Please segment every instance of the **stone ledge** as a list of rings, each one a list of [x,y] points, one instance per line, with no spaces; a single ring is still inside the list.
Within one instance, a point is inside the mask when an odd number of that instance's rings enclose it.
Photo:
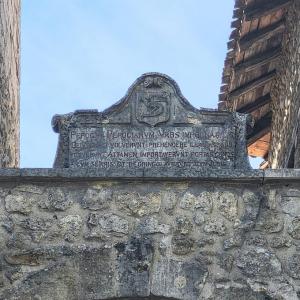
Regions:
[[[264,173],[264,182],[280,181],[285,180],[292,181],[296,181],[300,180],[300,169],[275,169],[271,170],[265,170]]]
[[[102,180],[110,180],[114,179],[121,180],[169,180],[175,181],[179,180],[214,181],[252,181],[262,183],[264,179],[264,171],[260,170],[224,170],[216,169],[204,170],[196,169],[187,170],[186,173],[177,174],[175,170],[154,169],[149,170],[141,169],[130,172],[117,169],[104,170],[98,169],[83,169],[67,168],[63,169],[43,168],[23,168],[19,169],[0,169],[0,182],[13,180],[22,181],[32,180],[37,181],[78,181],[87,180],[91,181]]]
[[[294,169],[262,170],[255,169],[251,170],[226,170],[214,169],[206,170],[192,169],[187,171],[185,175],[179,175],[169,170],[157,169],[146,170],[142,169],[132,172],[123,172],[120,170],[81,169],[69,168],[62,169],[46,168],[22,168],[20,169],[0,169],[0,182],[15,180],[22,181],[26,180],[45,181],[55,181],[59,180],[64,181],[78,181],[87,180],[91,181],[102,180],[109,180],[113,179],[122,180],[170,180],[175,181],[179,180],[214,181],[247,181],[263,183],[277,181],[296,181],[300,180],[300,169]]]

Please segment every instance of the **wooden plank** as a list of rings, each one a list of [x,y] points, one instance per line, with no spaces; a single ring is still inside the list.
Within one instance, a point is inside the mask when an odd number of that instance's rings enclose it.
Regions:
[[[269,162],[268,161],[264,161],[260,164],[259,168],[262,170],[266,170],[265,169],[269,168]],[[268,155],[269,154],[265,155],[268,156]]]
[[[271,136],[270,132],[268,132],[255,142],[249,146],[247,147],[248,153],[250,156],[255,157],[260,157],[265,159],[267,158],[270,146],[270,142]]]
[[[236,40],[230,40],[227,44],[227,49],[229,50],[234,49],[234,48],[236,44]]]
[[[266,74],[264,74],[258,78],[255,79],[237,88],[229,93],[229,97],[231,100],[235,98],[239,97],[257,88],[262,86],[271,80],[276,76],[276,70],[274,70]]]
[[[251,28],[251,22],[245,22],[247,21],[243,22],[242,23],[240,30],[240,36],[242,37],[248,33],[249,33],[249,32]]]
[[[233,13],[233,19],[238,18],[236,19],[241,19],[243,15],[243,10],[239,8],[238,8],[234,10]]]
[[[248,155],[252,157],[259,157],[264,158],[265,156],[268,152],[269,148],[269,144],[267,144],[265,148],[268,148],[266,149],[258,147],[257,147],[256,143],[258,143],[258,140],[257,142],[247,148],[248,152]]]
[[[237,19],[231,22],[231,28],[238,28],[240,26],[241,20],[239,19]]]
[[[240,7],[244,4],[244,0],[236,0],[235,3],[234,8],[242,8]]]
[[[254,111],[271,102],[272,100],[270,94],[263,95],[265,96],[260,97],[254,101],[247,104],[242,107],[237,109],[237,112],[244,113],[250,113]]]
[[[224,93],[220,93],[219,96],[219,102],[223,102],[226,101],[227,96],[228,95]]]
[[[267,15],[262,17],[259,19],[259,29],[265,28],[266,27],[275,22],[274,20],[272,23],[271,19],[271,15]]]
[[[256,43],[265,40],[267,40],[276,35],[278,35],[284,31],[285,27],[285,19],[281,19],[281,20],[271,25],[264,28],[253,31],[252,31],[240,39],[239,44],[240,51],[244,51],[248,48],[252,46]]]
[[[291,2],[291,0],[270,0],[262,2],[260,0],[257,4],[246,7],[244,12],[245,16],[246,21],[257,19],[263,16],[265,16],[274,12],[280,9],[287,7]]]
[[[262,53],[260,53],[252,57],[250,57],[246,60],[242,62],[235,65],[234,68],[235,72],[248,72],[256,68],[258,68],[265,64],[266,64],[276,59],[280,56],[281,52],[281,47],[277,47],[275,48],[269,49],[266,51]]]
[[[238,29],[234,29],[231,33],[229,38],[230,40],[233,39],[237,39],[239,36],[239,30]]]

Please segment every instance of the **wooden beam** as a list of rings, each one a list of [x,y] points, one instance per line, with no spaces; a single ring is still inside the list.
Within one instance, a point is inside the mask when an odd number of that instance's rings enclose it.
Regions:
[[[276,70],[274,70],[266,74],[264,74],[258,78],[255,79],[237,88],[229,93],[229,99],[232,100],[235,98],[237,98],[247,93],[248,92],[260,87],[264,85],[273,79],[276,75]]]
[[[237,112],[242,113],[250,113],[254,111],[271,102],[271,97],[269,93],[265,95],[261,97],[260,97],[254,101],[245,105],[238,109],[237,108]]]
[[[269,168],[269,162],[267,161],[263,161],[259,166],[260,169],[264,170],[268,168]]]
[[[266,134],[261,137],[256,141],[247,147],[248,152],[248,156],[249,155],[253,157],[260,157],[265,159],[266,160],[267,160],[266,157],[268,153],[270,146],[270,142],[271,134],[272,133],[268,132]]]
[[[246,21],[250,21],[270,14],[283,8],[287,7],[291,2],[291,0],[268,0],[264,2],[259,1],[256,5],[252,5],[245,8],[245,13],[244,11]]]
[[[250,47],[254,44],[263,40],[267,40],[276,35],[278,35],[284,31],[285,27],[285,20],[284,18],[264,28],[253,31],[249,33],[242,37],[239,41],[239,45],[240,51],[244,51]]]
[[[264,52],[251,57],[242,62],[235,65],[234,69],[236,73],[247,72],[251,71],[262,66],[275,60],[279,58],[281,53],[281,47],[276,47],[274,48],[268,49]]]
[[[259,139],[263,136],[265,135],[271,130],[272,114],[273,113],[269,112],[259,120],[257,121],[256,122],[252,131],[247,137],[247,145],[248,147]]]

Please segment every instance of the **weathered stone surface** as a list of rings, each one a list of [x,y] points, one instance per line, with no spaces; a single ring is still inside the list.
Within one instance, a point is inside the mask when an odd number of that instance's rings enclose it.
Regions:
[[[299,289],[299,241],[297,237],[297,217],[286,209],[284,197],[277,197],[273,205],[268,198],[270,190],[276,190],[275,194],[294,196],[300,191],[298,180],[291,180],[290,170],[287,178],[274,176],[275,185],[270,178],[262,183],[254,178],[240,179],[231,174],[227,181],[211,178],[185,179],[183,183],[173,179],[158,180],[143,178],[137,181],[90,177],[90,179],[70,176],[59,181],[57,170],[52,174],[44,171],[32,170],[32,175],[42,171],[42,175],[31,181],[27,174],[24,180],[18,175],[19,184],[2,181],[0,172],[0,189],[5,191],[0,199],[0,299],[11,300],[42,298],[55,300],[70,299],[97,299],[101,300],[118,299],[158,299],[198,300],[227,299],[233,300],[248,299],[279,299],[296,300]],[[7,212],[5,199],[9,193],[17,196],[21,194],[32,199],[29,212]],[[232,193],[238,204],[236,218],[231,219],[222,214],[230,201],[219,202],[219,196],[224,192]],[[64,197],[50,205],[48,199],[49,189],[63,191]],[[99,200],[97,191],[113,191],[107,205],[104,197]],[[42,207],[39,203],[49,203]],[[94,191],[88,195],[88,189]],[[220,210],[220,203],[225,206]]]
[[[247,230],[252,228],[257,220],[258,214],[260,209],[260,205],[263,197],[261,193],[253,191],[247,190],[243,192],[242,198],[244,203],[243,206],[244,206],[243,213],[241,217],[241,222],[240,229],[245,229]]]
[[[61,232],[65,240],[69,242],[74,242],[80,233],[83,223],[83,222],[80,216],[78,215],[68,215],[59,220],[59,227],[61,228]]]
[[[53,211],[57,210],[59,211],[63,211],[70,207],[72,203],[72,202],[62,189],[58,188],[50,188],[46,191],[48,192],[46,197],[41,197],[40,199],[39,206],[44,209],[48,209]]]
[[[206,238],[202,238],[197,241],[197,246],[201,248],[202,247],[204,247],[208,245],[213,245],[215,243],[215,239],[211,237],[204,237]]]
[[[192,229],[193,229],[193,225],[190,219],[186,216],[177,216],[175,219],[174,229],[176,234],[181,234],[186,235],[190,233],[191,233]]]
[[[281,44],[281,55],[276,66],[277,75],[274,79],[271,90],[272,104],[272,137],[269,157],[270,167],[276,169],[288,167],[290,154],[295,144],[295,138],[297,134],[297,126],[299,118],[299,91],[300,73],[299,69],[300,59],[299,53],[300,43],[300,5],[299,1],[292,1],[287,11],[285,18],[285,30]],[[296,149],[295,162],[295,168],[299,168],[299,150]]]
[[[237,201],[236,197],[233,193],[229,192],[222,192],[219,197],[218,200],[218,204],[217,204],[219,212],[230,221],[234,221],[237,217],[238,210],[237,205],[238,204]]]
[[[293,255],[287,259],[287,263],[286,267],[287,271],[290,275],[291,277],[296,279],[300,279],[300,254],[295,254]]]
[[[161,198],[159,194],[153,193],[149,193],[148,195],[142,196],[137,193],[123,193],[116,196],[116,204],[119,208],[121,212],[125,212],[130,215],[142,217],[143,216],[150,215],[159,212],[161,205]]]
[[[300,202],[300,193],[297,191],[289,191],[288,195],[282,195],[281,207],[282,211],[295,217],[300,215],[299,200]]]
[[[195,200],[195,209],[196,209],[205,213],[211,213],[211,212],[213,208],[213,203],[216,198],[215,199],[215,194],[211,192],[202,192]]]
[[[221,253],[219,256],[219,264],[221,267],[222,268],[228,272],[230,272],[232,270],[234,259],[233,255],[226,253]]]
[[[168,234],[170,231],[170,225],[161,223],[157,219],[153,217],[151,217],[144,219],[139,225],[139,227],[138,232],[142,234],[153,234],[157,233]]]
[[[20,221],[19,226],[25,229],[31,237],[33,242],[39,242],[46,238],[47,237],[52,233],[50,230],[54,222],[54,220],[49,218],[45,218],[32,216],[33,217],[27,218],[26,218]]]
[[[250,168],[246,151],[245,137],[246,133],[247,117],[241,114],[211,110],[199,110],[191,106],[181,93],[176,83],[168,76],[157,73],[149,73],[138,78],[121,101],[101,113],[96,110],[81,110],[70,114],[54,116],[52,123],[54,130],[60,134],[55,167],[98,168],[106,170],[125,170],[132,173],[145,169],[155,172],[155,169],[166,170],[171,174],[184,173],[190,169],[200,170],[204,168],[227,169],[245,169]]]
[[[271,247],[276,248],[288,248],[292,246],[292,240],[289,238],[285,236],[280,236],[276,237],[273,237],[270,242]]]
[[[112,190],[110,189],[94,189],[88,188],[82,200],[82,206],[89,209],[94,210],[101,210],[109,208],[110,204],[112,200]]]
[[[268,299],[265,292],[255,292],[248,287],[250,286],[239,284],[241,283],[236,283],[230,284],[218,284],[217,287],[215,295],[216,295],[215,299],[213,300],[230,300],[234,299],[257,300],[264,300]]]
[[[27,249],[31,247],[31,238],[27,233],[19,232],[13,232],[7,240],[6,242],[6,246],[9,248],[20,249]]]
[[[97,247],[93,247],[89,246],[78,250],[73,251],[73,255],[78,266],[78,272],[85,273],[79,277],[72,275],[79,281],[75,288],[75,291],[72,291],[74,294],[76,294],[72,297],[82,299],[86,298],[94,299],[92,298],[105,299],[114,297],[117,295],[117,291],[114,288],[115,284],[114,269],[114,264],[112,261],[112,251],[108,248],[102,247],[98,245]],[[72,292],[68,291],[70,293]]]
[[[120,295],[128,297],[146,297],[150,295],[150,268],[153,262],[154,248],[153,241],[151,238],[141,237],[133,237],[126,243],[119,243],[115,246],[118,252],[117,263],[118,261],[119,277],[119,291]]]
[[[31,184],[21,184],[19,185],[18,185],[12,190],[15,191],[29,193],[33,194],[42,195],[44,192],[45,188],[43,187]]]
[[[288,228],[288,232],[291,236],[292,237],[295,239],[300,240],[300,217],[295,217],[297,218],[294,218]]]
[[[167,190],[169,191],[163,191],[161,195],[161,199],[162,205],[163,210],[168,214],[172,214],[177,203],[177,196],[173,191]]]
[[[277,233],[282,231],[284,226],[283,218],[282,217],[279,213],[270,211],[266,211],[261,215],[261,219],[258,223],[257,226],[261,227],[264,230],[269,233]]]
[[[127,234],[129,231],[129,222],[124,218],[117,216],[119,215],[111,214],[111,213],[103,215],[99,215],[95,213],[91,213],[89,216],[88,223],[90,226],[90,237],[102,237],[104,232],[105,233],[122,234]]]
[[[265,237],[265,236],[257,234],[255,234],[247,238],[245,242],[246,242],[247,245],[252,246],[262,247],[267,246],[267,241]]]
[[[164,259],[157,261],[154,265],[152,283],[152,294],[158,296],[162,296],[175,299],[187,299],[194,300],[199,299],[202,290],[207,278],[208,272],[207,267],[203,265],[196,261],[188,261],[184,262],[171,259]]]
[[[183,195],[183,196],[180,202],[180,208],[187,210],[193,210],[191,211],[197,210],[207,214],[211,212],[213,207],[213,202],[216,198],[213,193],[203,192],[199,195],[195,195],[189,192],[188,192]]]
[[[32,198],[26,197],[27,196],[21,193],[17,193],[19,194],[8,195],[5,199],[5,206],[7,211],[9,212],[13,212],[25,214],[29,214],[31,212],[32,208],[33,202]]]
[[[184,209],[193,210],[195,205],[196,197],[190,193],[188,192],[186,193],[185,193],[180,202],[180,208]]]
[[[194,242],[196,242],[193,239],[184,235],[177,235],[172,237],[172,250],[174,254],[179,255],[184,255],[188,254],[192,251],[193,251]]]
[[[123,234],[128,233],[128,226],[129,228],[128,222],[127,220],[116,215],[110,214],[109,215],[101,216],[98,221],[101,228],[108,232],[125,233]]]
[[[193,219],[196,225],[200,226],[204,224],[206,219],[206,217],[204,213],[200,210],[196,210],[194,214],[193,215]]]
[[[239,247],[242,246],[243,243],[245,238],[244,233],[241,231],[235,231],[230,237],[224,241],[223,246],[224,250],[227,250],[235,247]]]
[[[226,226],[224,222],[222,220],[218,219],[210,219],[208,221],[204,227],[204,232],[208,234],[216,234],[220,236],[222,236],[226,234]]]
[[[207,265],[205,266],[212,265],[214,262],[214,260],[217,255],[214,251],[208,250],[201,250],[200,252],[195,255],[195,259],[202,265]]]
[[[0,226],[4,229],[5,229],[6,232],[11,233],[13,232],[14,228],[14,223],[11,216],[10,216],[6,214],[2,214],[4,215],[0,215]]]
[[[248,276],[254,276],[269,277],[276,276],[280,275],[282,271],[281,264],[277,257],[271,252],[265,248],[260,248],[250,248],[241,252],[237,260],[237,265],[242,271],[242,272]]]
[[[252,279],[248,280],[248,284],[250,288],[254,291],[259,292],[264,292],[266,298],[269,299],[273,299],[294,300],[298,300],[298,297],[296,292],[293,286],[287,281],[282,278],[283,279],[276,279],[270,282],[268,279],[256,281],[255,279],[251,280]],[[268,289],[265,288],[268,286]]]

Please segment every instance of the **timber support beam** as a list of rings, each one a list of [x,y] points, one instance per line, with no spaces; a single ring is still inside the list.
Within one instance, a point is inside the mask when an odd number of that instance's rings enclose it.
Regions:
[[[250,21],[264,16],[272,13],[288,6],[291,2],[291,0],[267,0],[269,1],[264,1],[262,4],[260,1],[256,4],[245,8],[245,17],[246,21]]]
[[[285,19],[281,19],[281,20],[270,25],[264,28],[253,31],[247,34],[240,39],[239,44],[240,51],[244,51],[255,44],[255,43],[259,42],[263,40],[267,40],[276,35],[283,33],[283,32],[285,28]]]
[[[237,98],[255,89],[264,85],[273,79],[276,75],[276,70],[274,70],[270,72],[261,76],[261,77],[255,79],[239,87],[231,92],[230,91],[229,98],[231,100]]]
[[[242,113],[250,113],[264,106],[265,105],[270,103],[272,99],[271,98],[270,94],[269,93],[265,95],[261,97],[260,97],[254,101],[247,104],[238,109],[237,108],[237,112]]]
[[[238,73],[243,72],[243,73],[251,71],[273,61],[278,59],[280,57],[281,51],[281,47],[276,47],[259,54],[251,57],[244,61],[240,63],[235,65],[234,68],[235,72]]]

